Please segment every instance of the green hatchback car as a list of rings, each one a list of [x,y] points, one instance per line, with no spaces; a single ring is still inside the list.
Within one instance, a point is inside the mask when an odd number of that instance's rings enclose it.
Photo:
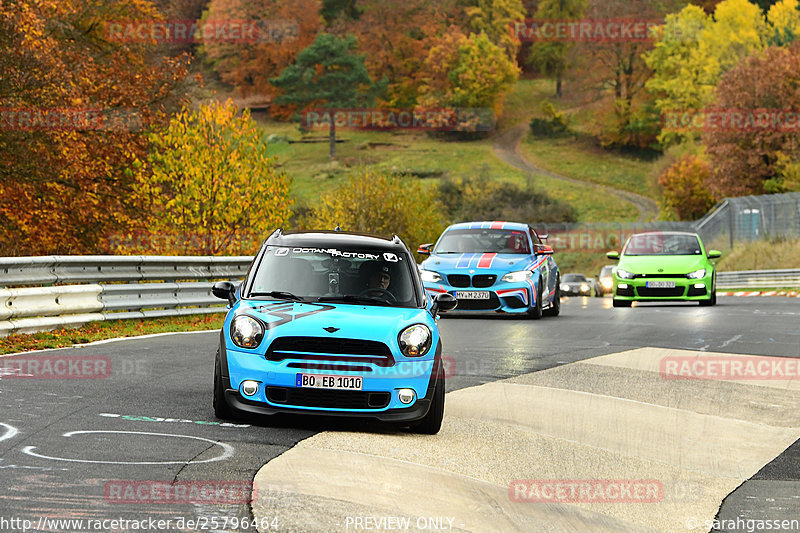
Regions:
[[[614,251],[606,253],[608,258],[620,260],[613,274],[613,307],[630,307],[633,301],[698,301],[701,306],[712,306],[716,304],[716,276],[714,260],[721,256],[721,252],[714,250],[707,251],[696,233],[658,231],[631,235],[621,253]]]

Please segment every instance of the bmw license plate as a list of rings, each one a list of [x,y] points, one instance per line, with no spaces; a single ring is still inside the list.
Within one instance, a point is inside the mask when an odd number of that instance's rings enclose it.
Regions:
[[[490,299],[490,292],[470,291],[456,291],[456,299],[475,300],[486,300]]]
[[[296,387],[335,390],[362,390],[363,378],[356,376],[326,375],[316,374],[308,374],[298,373],[296,376]]]
[[[675,288],[677,284],[673,281],[647,281],[646,284],[646,288]]]

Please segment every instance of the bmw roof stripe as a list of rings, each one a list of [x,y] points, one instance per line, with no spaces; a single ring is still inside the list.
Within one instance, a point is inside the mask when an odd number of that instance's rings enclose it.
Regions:
[[[515,230],[527,232],[528,228],[528,225],[523,223],[496,221],[485,221],[481,222],[466,222],[453,224],[445,230],[483,229],[494,229]]]

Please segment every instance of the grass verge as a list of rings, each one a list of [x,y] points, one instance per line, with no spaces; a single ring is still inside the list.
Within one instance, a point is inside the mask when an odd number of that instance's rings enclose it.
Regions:
[[[64,328],[31,334],[15,334],[5,337],[0,337],[0,354],[5,354],[35,350],[58,348],[121,337],[131,337],[159,333],[221,329],[224,319],[225,313],[208,314],[145,319],[115,320],[92,322],[77,328]]]

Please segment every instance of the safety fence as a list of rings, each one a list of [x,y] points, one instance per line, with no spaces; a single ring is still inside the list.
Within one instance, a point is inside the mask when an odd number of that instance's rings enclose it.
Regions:
[[[211,293],[214,280],[241,280],[245,275],[253,258],[248,256],[226,257],[123,256],[49,256],[45,257],[0,257],[0,336],[16,333],[27,333],[84,324],[93,321],[173,316],[225,312],[228,304]],[[717,288],[800,288],[800,269],[789,270],[720,272],[717,279]]]
[[[93,321],[225,312],[227,304],[210,293],[214,280],[238,280],[244,277],[253,258],[245,256],[236,257],[111,256],[48,256],[44,257],[0,257],[0,336],[16,333],[26,333],[83,324]]]

